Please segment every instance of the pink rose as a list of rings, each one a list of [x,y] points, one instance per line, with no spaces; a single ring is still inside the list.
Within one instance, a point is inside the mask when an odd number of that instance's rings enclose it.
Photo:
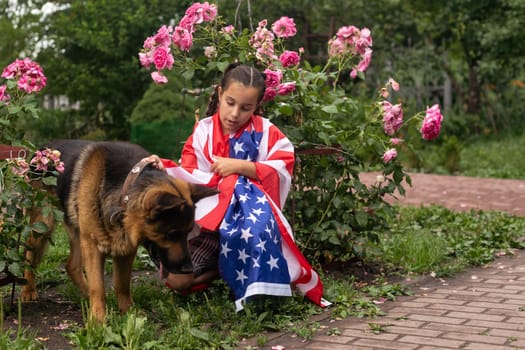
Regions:
[[[230,25],[223,27],[222,30],[224,33],[231,35],[234,33],[234,27],[233,25]]]
[[[269,61],[271,61],[277,58],[275,54],[274,53],[274,45],[272,41],[268,41],[263,43],[260,47],[256,49],[256,56],[259,60],[264,62]]]
[[[392,145],[397,145],[402,142],[402,139],[396,138],[391,138],[390,141],[390,143],[394,144]]]
[[[173,67],[174,59],[170,52],[170,48],[168,47],[160,46],[155,49],[155,50],[153,54],[153,63],[154,63],[157,70],[166,69],[164,68],[170,69]]]
[[[55,165],[55,170],[60,173],[63,173],[65,169],[64,163],[63,162],[59,162],[59,163]]]
[[[362,55],[365,53],[366,49],[372,46],[372,39],[370,30],[367,28],[363,28],[354,39],[355,41],[356,52]]]
[[[350,39],[354,40],[352,38],[360,33],[360,31],[357,27],[353,26],[344,26],[340,28],[339,28],[335,36],[343,41],[347,41],[345,40]]]
[[[155,38],[152,36],[145,38],[145,40],[143,46],[145,49],[149,49],[149,50],[155,47]]]
[[[154,42],[158,45],[165,46],[169,46],[171,42],[171,38],[170,38],[172,30],[171,26],[162,25],[158,30],[156,34],[153,38]]]
[[[391,161],[397,157],[397,153],[396,149],[392,148],[393,149],[388,149],[383,155],[383,162],[386,163],[390,162]]]
[[[192,34],[195,30],[195,25],[199,24],[203,22],[207,22],[211,21],[215,19],[217,15],[217,9],[216,5],[211,4],[211,6],[208,2],[202,3],[195,2],[189,7],[187,9],[184,16],[179,23],[179,26],[184,28]]]
[[[283,95],[287,95],[295,91],[296,85],[296,83],[294,82],[285,82],[287,83],[279,84],[277,87],[277,94],[283,96]]]
[[[372,50],[368,48],[365,51],[364,56],[363,54],[362,59],[358,64],[357,70],[361,72],[365,72],[369,65],[371,61],[372,54]]]
[[[342,55],[345,53],[345,45],[343,41],[336,37],[337,38],[330,39],[328,43],[328,52],[330,57],[334,57]]]
[[[167,77],[163,75],[159,72],[157,71],[155,71],[151,73],[151,76],[154,82],[158,84],[164,84],[168,82],[168,81]]]
[[[185,15],[181,20],[177,26],[183,28],[192,34],[195,30],[195,25],[202,22],[201,18],[196,16]]]
[[[17,59],[5,68],[1,76],[7,79],[13,79],[18,78],[17,84],[19,89],[23,90],[28,93],[37,92],[44,88],[46,85],[47,79],[44,74],[42,69],[38,63],[32,61],[28,58],[21,60]]]
[[[265,83],[268,91],[268,88],[274,88],[278,86],[281,82],[283,75],[282,71],[278,70],[274,71],[269,69],[265,69],[264,74],[265,72],[266,78]]]
[[[403,113],[402,109],[401,104],[392,105],[389,101],[382,101],[383,115],[383,124],[384,132],[388,135],[394,135],[396,131],[400,129],[402,125],[403,121]]]
[[[207,58],[211,59],[217,56],[217,51],[215,47],[213,46],[206,46],[204,49],[204,54]]]
[[[294,51],[290,51],[286,50],[279,57],[279,59],[283,67],[287,68],[290,67],[297,65],[300,61],[300,57],[298,53]]]
[[[191,33],[186,29],[180,26],[178,26],[174,29],[173,33],[172,38],[174,45],[178,46],[182,51],[190,51],[188,50],[192,47],[193,41],[193,37]]]
[[[442,114],[441,114],[439,105],[436,104],[426,110],[426,115],[423,121],[422,127],[421,127],[420,131],[422,134],[422,138],[426,140],[432,140],[438,137],[439,135],[443,118]]]
[[[392,78],[389,78],[388,83],[387,81],[387,85],[391,85],[391,86],[394,91],[398,91],[400,88],[400,87],[399,83]]]
[[[285,16],[283,16],[272,24],[272,30],[278,38],[286,38],[294,36],[297,32],[295,24],[293,19]]]
[[[7,85],[3,85],[1,86],[0,87],[0,101],[9,101],[10,99],[10,95],[6,93],[7,87]]]
[[[141,65],[146,68],[150,68],[149,67],[153,62],[151,58],[149,53],[145,53],[141,52],[140,54],[139,52],[139,60]]]
[[[249,40],[249,45],[256,49],[261,47],[266,44],[271,44],[273,49],[273,41],[275,38],[274,34],[266,28],[267,20],[260,21],[256,30]]]
[[[277,92],[276,88],[269,88],[267,87],[265,91],[265,93],[262,100],[263,102],[267,102],[272,100],[276,97],[277,93]]]
[[[17,176],[22,177],[24,177],[29,170],[29,164],[23,159],[14,159],[14,164],[11,168],[12,173]]]
[[[203,20],[207,22],[212,21],[216,18],[217,14],[217,9],[216,5],[206,2],[204,3],[203,3],[201,8],[203,12]]]

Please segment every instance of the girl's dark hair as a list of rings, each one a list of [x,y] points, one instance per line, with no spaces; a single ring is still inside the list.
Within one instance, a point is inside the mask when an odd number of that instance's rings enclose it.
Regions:
[[[220,86],[223,91],[227,89],[232,82],[237,82],[242,84],[247,87],[253,87],[259,89],[258,105],[255,114],[260,114],[260,103],[264,95],[266,87],[265,83],[266,75],[254,67],[236,62],[236,63],[232,63],[227,67],[219,84],[215,86],[206,112],[206,116],[211,116],[217,112],[218,108],[218,87]]]

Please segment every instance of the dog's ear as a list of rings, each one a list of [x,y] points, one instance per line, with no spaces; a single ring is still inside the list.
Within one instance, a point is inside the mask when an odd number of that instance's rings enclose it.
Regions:
[[[153,219],[158,218],[162,215],[172,215],[173,210],[184,211],[187,207],[187,201],[180,197],[168,192],[166,192],[154,197],[150,207],[150,217]]]
[[[219,193],[219,191],[202,185],[195,184],[191,184],[191,197],[194,203],[198,201],[203,198],[211,196]]]

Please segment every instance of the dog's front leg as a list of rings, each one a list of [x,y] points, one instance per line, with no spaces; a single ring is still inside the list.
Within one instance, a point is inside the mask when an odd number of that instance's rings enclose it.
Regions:
[[[104,269],[105,255],[98,250],[94,240],[87,234],[81,231],[80,242],[83,264],[85,269],[88,288],[90,309],[89,316],[92,319],[103,322],[105,319],[106,309],[105,311],[106,299],[104,284]]]
[[[24,270],[24,279],[26,280],[26,284],[21,288],[20,298],[22,302],[33,301],[38,299],[38,295],[36,287],[36,281],[35,270],[41,262],[43,258],[49,242],[50,238],[55,226],[55,221],[53,215],[51,214],[44,216],[41,208],[33,208],[30,215],[31,224],[40,221],[44,223],[48,228],[46,232],[40,233],[32,232],[27,242],[27,249],[25,253],[25,258],[30,267]]]
[[[71,279],[79,289],[83,297],[88,297],[89,293],[86,278],[84,272],[82,257],[82,253],[80,245],[79,233],[69,226],[65,224],[64,226],[69,236],[69,242],[70,250],[68,258],[66,265],[66,270]]]
[[[131,289],[131,283],[132,265],[136,254],[136,250],[133,254],[124,256],[117,256],[113,257],[113,280],[115,292],[117,299],[119,308],[122,313],[124,313],[128,311],[132,304]]]

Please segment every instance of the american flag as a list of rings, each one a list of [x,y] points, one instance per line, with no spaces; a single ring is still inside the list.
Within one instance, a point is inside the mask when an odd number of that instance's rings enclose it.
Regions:
[[[323,307],[331,304],[323,299],[323,286],[317,273],[311,266],[295,244],[291,228],[281,210],[290,188],[294,157],[292,144],[268,119],[254,116],[244,129],[224,138],[221,132],[217,113],[212,117],[201,120],[188,140],[183,151],[181,167],[172,161],[163,160],[168,174],[195,183],[216,187],[221,191],[218,195],[205,198],[197,203],[196,220],[199,225],[209,230],[219,230],[221,248],[219,262],[219,267],[222,277],[231,288],[235,296],[236,311],[242,310],[244,302],[251,296],[261,294],[280,296],[291,296],[293,286],[315,303]],[[214,156],[228,157],[255,161],[260,181],[255,181],[244,176],[232,175],[225,178],[220,178],[208,170],[213,162]]]

